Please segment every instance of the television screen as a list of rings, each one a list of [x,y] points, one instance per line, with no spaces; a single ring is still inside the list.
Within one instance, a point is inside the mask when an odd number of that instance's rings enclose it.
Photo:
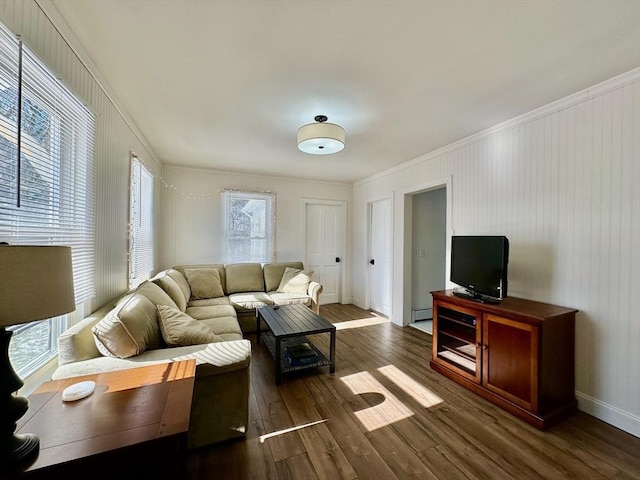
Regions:
[[[450,281],[467,289],[467,294],[477,300],[504,299],[507,295],[507,271],[509,251],[509,242],[505,236],[452,236]]]

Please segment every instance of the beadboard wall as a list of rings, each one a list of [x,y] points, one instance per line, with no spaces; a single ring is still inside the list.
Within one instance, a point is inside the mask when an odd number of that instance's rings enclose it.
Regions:
[[[165,165],[162,175],[167,186],[162,190],[162,218],[161,269],[180,264],[209,263],[223,263],[223,233],[221,192],[225,189],[232,189],[274,193],[276,198],[275,225],[275,249],[276,261],[303,261],[305,253],[302,218],[303,199],[315,199],[347,202],[347,219],[351,218],[352,185],[328,182],[319,182],[295,179],[230,173]],[[346,285],[348,292],[350,273],[348,269]]]
[[[449,235],[482,234],[506,235],[510,240],[509,295],[547,302],[578,309],[576,332],[576,387],[579,408],[640,437],[640,284],[637,277],[640,270],[640,68],[525,115],[355,184],[352,231],[354,259],[353,270],[354,279],[366,279],[366,202],[381,195],[394,194],[394,258],[392,322],[402,325],[409,321],[404,295],[409,281],[404,251],[410,246],[405,237],[405,196],[449,181]],[[362,303],[366,293],[361,288],[366,282],[354,280],[354,303]]]
[[[52,18],[56,11],[48,12],[56,26],[34,0],[3,0],[0,4],[0,20],[17,35],[38,55],[85,104],[96,116],[95,152],[96,196],[96,298],[83,307],[87,314],[128,289],[128,260],[129,172],[130,152],[134,150],[159,179],[161,171],[160,165],[139,134],[96,79],[95,70],[81,62],[60,32],[65,33],[64,23],[58,18]],[[156,188],[156,204],[160,205],[160,189]],[[158,225],[159,210],[155,217]],[[82,47],[72,45],[76,51]]]
[[[579,408],[640,437],[640,321],[640,296],[635,274],[640,271],[640,71],[637,70],[355,184],[348,214],[354,303],[364,303],[367,269],[367,202],[389,195],[394,195],[394,258],[392,320],[400,325],[408,322],[405,294],[409,279],[405,270],[405,196],[448,182],[449,234],[507,234],[511,243],[509,294],[580,309],[576,327],[576,385]],[[3,0],[0,4],[0,20],[27,43],[96,114],[96,280],[97,296],[90,310],[126,290],[129,152],[134,150],[159,179],[160,175],[186,192],[202,195],[238,185],[278,193],[278,260],[299,259],[304,247],[296,243],[300,230],[300,198],[351,199],[351,186],[231,175],[166,167],[163,172],[152,150],[100,80],[92,65],[79,61],[73,50],[86,59],[81,46],[73,43],[71,48],[60,35],[73,39],[56,12],[44,4],[53,25],[35,0]],[[211,223],[220,210],[217,198],[193,200],[157,187],[156,236],[156,263],[161,268],[182,262],[219,261],[220,253],[206,235],[217,225]]]

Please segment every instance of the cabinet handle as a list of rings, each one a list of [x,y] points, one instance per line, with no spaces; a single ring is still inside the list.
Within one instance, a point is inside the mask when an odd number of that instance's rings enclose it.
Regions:
[[[486,345],[482,345],[482,349],[485,350],[489,349],[488,348],[488,346]]]

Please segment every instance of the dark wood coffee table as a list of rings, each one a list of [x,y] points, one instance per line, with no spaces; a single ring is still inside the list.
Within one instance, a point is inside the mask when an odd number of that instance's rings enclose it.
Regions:
[[[336,327],[325,319],[315,313],[304,305],[284,305],[282,306],[271,306],[259,308],[256,312],[257,330],[257,343],[261,343],[261,320],[264,320],[270,331],[262,335],[264,342],[274,359],[275,363],[275,377],[276,385],[280,385],[283,373],[326,365],[330,365],[330,373],[335,373],[335,357]],[[310,364],[295,366],[289,364],[282,347],[296,343],[307,342],[315,350],[319,361]],[[330,333],[330,344],[329,359],[308,340],[305,335]]]

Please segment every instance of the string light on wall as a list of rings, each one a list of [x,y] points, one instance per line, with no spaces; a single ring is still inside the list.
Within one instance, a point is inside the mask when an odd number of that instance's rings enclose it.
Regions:
[[[194,194],[180,189],[177,185],[166,182],[163,176],[155,174],[153,169],[143,159],[133,152],[131,152],[131,156],[135,156],[142,164],[144,164],[151,173],[155,180],[159,181],[163,188],[170,190],[183,197],[190,200],[203,200],[216,198],[223,194],[226,191],[252,193],[271,194],[275,195],[274,191],[239,187],[230,187],[213,193],[199,194]]]

